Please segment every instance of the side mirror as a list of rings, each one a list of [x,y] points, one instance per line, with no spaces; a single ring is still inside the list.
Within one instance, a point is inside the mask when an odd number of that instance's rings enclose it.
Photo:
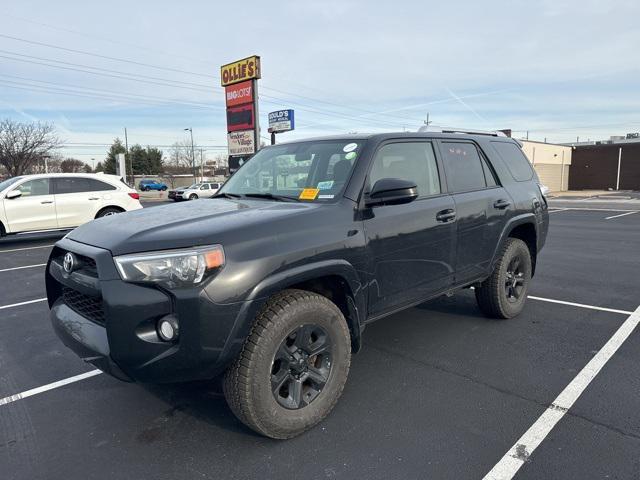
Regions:
[[[19,190],[12,190],[6,194],[6,199],[14,199],[19,197],[22,196],[22,192]]]
[[[414,200],[418,197],[417,185],[414,181],[392,178],[386,178],[377,180],[365,201],[365,205],[369,207],[381,205],[394,205],[408,203]]]

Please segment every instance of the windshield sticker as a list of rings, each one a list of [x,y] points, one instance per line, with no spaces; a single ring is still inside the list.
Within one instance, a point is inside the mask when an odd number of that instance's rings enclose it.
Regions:
[[[356,158],[357,154],[357,153],[353,151],[351,152],[350,152],[345,155],[345,159],[348,160],[352,160]]]
[[[321,199],[333,199],[334,197],[334,195],[330,194],[326,194],[322,195],[319,195],[318,198]]]
[[[317,189],[322,190],[329,190],[333,187],[334,181],[332,180],[328,181],[323,181],[318,183],[317,185]]]
[[[356,143],[349,143],[343,147],[343,152],[347,153],[355,150],[358,148],[358,144]]]
[[[320,190],[317,188],[306,188],[301,191],[301,192],[298,198],[301,200],[315,200]]]

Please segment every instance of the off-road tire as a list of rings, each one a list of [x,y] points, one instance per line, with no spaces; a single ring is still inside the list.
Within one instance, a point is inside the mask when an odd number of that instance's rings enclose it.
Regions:
[[[508,238],[503,247],[493,272],[480,286],[475,288],[475,295],[479,308],[486,317],[501,319],[509,319],[518,315],[524,308],[531,278],[532,270],[531,254],[527,245],[524,241],[514,238]],[[512,262],[519,257],[522,270],[523,287],[516,301],[510,301],[505,287],[508,276],[508,269]]]
[[[239,356],[226,373],[223,385],[226,399],[233,413],[247,426],[260,434],[276,439],[286,439],[294,437],[313,427],[327,416],[336,404],[343,390],[349,372],[351,352],[350,334],[344,316],[338,307],[327,298],[312,292],[291,289],[280,292],[268,300],[256,317]],[[324,329],[331,341],[331,369],[325,386],[312,402],[296,410],[287,409],[278,403],[272,390],[271,378],[275,352],[291,332],[302,325],[316,325]]]

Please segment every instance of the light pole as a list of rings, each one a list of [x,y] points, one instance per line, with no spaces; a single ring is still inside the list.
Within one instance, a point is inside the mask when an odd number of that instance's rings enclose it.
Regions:
[[[193,132],[191,127],[187,128],[185,128],[184,131],[188,131],[190,132],[191,140],[191,144],[192,162],[193,174],[194,178],[194,182],[197,183],[196,169],[195,164],[195,154],[194,147]]]

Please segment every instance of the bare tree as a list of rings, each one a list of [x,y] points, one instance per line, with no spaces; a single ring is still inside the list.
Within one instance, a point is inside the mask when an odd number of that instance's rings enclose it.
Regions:
[[[191,142],[187,140],[175,142],[171,147],[169,154],[169,160],[168,164],[174,167],[187,167],[192,168],[192,147]],[[194,145],[194,150],[198,150],[197,145]]]
[[[0,165],[4,166],[10,176],[17,176],[27,173],[39,163],[44,163],[45,158],[52,155],[55,150],[61,146],[61,140],[55,133],[55,129],[52,124],[36,122],[32,123],[23,123],[5,119],[0,122]]]

